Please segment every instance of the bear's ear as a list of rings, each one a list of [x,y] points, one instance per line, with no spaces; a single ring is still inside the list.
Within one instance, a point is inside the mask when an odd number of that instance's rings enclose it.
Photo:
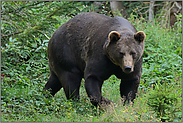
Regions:
[[[117,41],[120,39],[120,34],[116,31],[111,31],[108,36],[108,37],[110,41],[110,42]]]
[[[143,42],[144,41],[146,36],[144,32],[142,31],[138,31],[134,36],[135,40],[140,41],[138,42]]]

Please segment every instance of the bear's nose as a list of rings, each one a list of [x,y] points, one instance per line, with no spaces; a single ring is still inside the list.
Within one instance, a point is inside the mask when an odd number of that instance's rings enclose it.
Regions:
[[[132,69],[131,66],[125,66],[125,72],[129,73],[131,70]]]

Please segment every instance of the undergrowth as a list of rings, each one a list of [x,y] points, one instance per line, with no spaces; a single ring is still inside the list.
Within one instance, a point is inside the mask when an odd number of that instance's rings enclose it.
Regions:
[[[48,40],[40,40],[42,36],[32,39],[38,43],[36,44],[23,44],[22,41],[17,38],[10,38],[8,43],[4,46],[1,46],[2,59],[1,66],[1,121],[4,122],[79,122],[159,122],[163,120],[171,122],[182,122],[182,82],[182,30],[180,26],[176,26],[173,29],[165,28],[158,24],[158,21],[154,20],[154,22],[146,22],[144,19],[138,20],[132,14],[129,20],[138,30],[142,30],[146,33],[145,48],[143,58],[144,58],[143,69],[139,90],[134,105],[122,106],[119,91],[120,80],[113,76],[104,82],[102,90],[103,95],[113,101],[117,107],[109,106],[105,112],[101,111],[90,103],[84,88],[84,80],[82,80],[80,95],[80,102],[72,102],[67,100],[62,89],[56,94],[54,98],[46,99],[42,90],[49,77],[49,72],[47,54],[46,52],[47,48]],[[173,100],[167,100],[171,102],[165,104],[170,108],[160,109],[165,112],[164,115],[160,115],[159,107],[159,102],[166,99],[164,98],[160,99],[158,94],[168,97],[173,91]],[[167,93],[163,93],[163,90],[157,90],[158,85],[162,89],[168,88]],[[181,23],[181,19],[180,22],[176,23],[178,25]]]

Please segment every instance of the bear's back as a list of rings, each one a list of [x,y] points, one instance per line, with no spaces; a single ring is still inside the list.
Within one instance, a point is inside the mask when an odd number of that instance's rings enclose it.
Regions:
[[[121,17],[114,17],[114,18],[106,16],[106,15],[99,14],[97,13],[88,12],[86,13],[82,13],[76,16],[68,21],[56,30],[54,34],[52,35],[61,39],[68,39],[66,40],[57,40],[60,42],[65,43],[63,42],[74,43],[78,43],[76,42],[82,43],[86,41],[90,38],[90,39],[95,38],[95,40],[100,40],[96,38],[98,37],[102,37],[104,42],[110,31],[122,31],[122,30],[127,28],[131,30],[132,32],[136,33],[136,30],[132,24],[127,20]],[[92,39],[91,41],[93,41]]]
[[[73,43],[78,41],[81,43],[82,41],[86,41],[89,38],[95,38],[95,39],[95,40],[100,40],[100,38],[101,36],[105,42],[105,37],[108,37],[109,32],[112,31],[121,31],[125,29],[128,29],[135,33],[137,32],[137,31],[133,25],[127,20],[122,17],[114,17],[114,18],[106,16],[107,15],[97,14],[99,13],[86,12],[88,13],[83,13],[78,15],[71,19],[60,27],[63,28],[58,30],[64,30],[65,33],[63,35]],[[100,37],[98,38],[98,39],[96,39],[97,37]]]

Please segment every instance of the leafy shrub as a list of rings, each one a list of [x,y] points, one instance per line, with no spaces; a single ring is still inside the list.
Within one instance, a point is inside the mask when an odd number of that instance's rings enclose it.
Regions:
[[[158,81],[155,86],[155,89],[152,88],[149,92],[150,93],[146,94],[147,98],[147,105],[151,107],[157,114],[158,117],[162,119],[160,120],[163,122],[167,121],[170,122],[181,121],[182,119],[181,115],[176,115],[179,113],[181,113],[180,107],[181,105],[181,88],[180,83],[176,85],[174,84],[173,83],[168,85],[168,84],[169,83],[165,82],[162,84],[161,85]],[[177,90],[175,90],[175,88],[179,89]],[[175,86],[179,86],[177,87]]]

